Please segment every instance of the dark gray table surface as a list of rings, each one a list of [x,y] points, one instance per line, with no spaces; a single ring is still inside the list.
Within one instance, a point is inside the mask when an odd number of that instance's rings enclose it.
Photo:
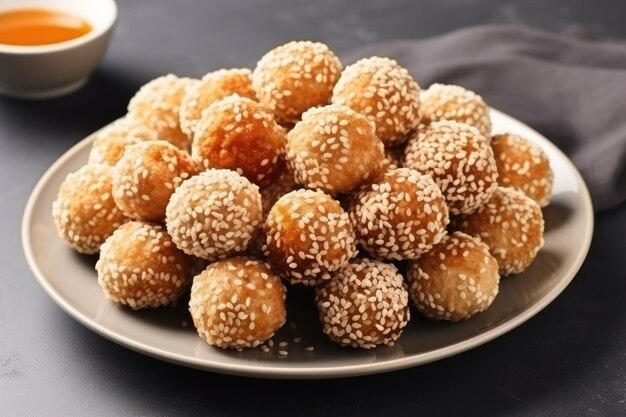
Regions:
[[[622,1],[548,1],[444,0],[435,2],[399,1],[274,1],[120,0],[120,18],[108,55],[87,86],[69,97],[43,102],[29,102],[0,98],[0,359],[0,416],[214,415],[219,416],[441,415],[526,416],[626,416],[626,311],[623,300],[626,289],[625,261],[626,211],[625,206],[598,215],[590,256],[570,286],[548,308],[519,328],[479,348],[436,363],[389,374],[351,379],[319,381],[280,381],[245,379],[203,372],[164,363],[127,350],[91,332],[63,313],[35,282],[23,258],[19,233],[23,209],[30,191],[45,169],[74,143],[124,112],[127,100],[142,83],[165,72],[199,76],[214,68],[234,66],[253,66],[261,54],[277,44],[294,39],[319,39],[327,42],[340,54],[373,41],[430,36],[465,26],[484,23],[521,23],[558,32],[573,23],[581,23],[601,35],[626,39],[626,4]]]

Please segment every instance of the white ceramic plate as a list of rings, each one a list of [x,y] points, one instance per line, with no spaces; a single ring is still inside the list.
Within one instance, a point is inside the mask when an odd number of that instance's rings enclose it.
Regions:
[[[496,110],[492,112],[494,132],[514,132],[537,143],[549,156],[554,173],[554,195],[551,205],[544,210],[546,222],[545,245],[532,265],[522,274],[502,280],[500,293],[489,310],[461,323],[441,323],[429,321],[415,314],[395,347],[381,347],[371,350],[357,350],[335,346],[322,333],[312,301],[313,297],[310,288],[294,287],[288,297],[288,322],[274,338],[274,346],[269,353],[256,349],[239,352],[212,348],[196,335],[185,307],[185,299],[178,306],[149,311],[133,312],[106,299],[98,285],[94,269],[95,257],[82,256],[69,249],[58,237],[51,215],[51,206],[60,185],[66,175],[86,163],[92,139],[88,137],[73,147],[51,166],[36,186],[26,206],[22,228],[23,246],[27,260],[38,282],[63,310],[90,329],[113,341],[136,351],[164,360],[187,366],[219,372],[259,377],[300,378],[342,377],[383,372],[414,366],[440,359],[471,349],[509,331],[534,316],[561,293],[578,271],[588,251],[593,230],[593,213],[588,191],[578,172],[564,154],[545,138],[520,122]],[[280,341],[289,342],[285,348],[277,346]],[[288,356],[279,355],[278,350],[288,350]],[[313,351],[305,350],[309,346],[315,346]]]

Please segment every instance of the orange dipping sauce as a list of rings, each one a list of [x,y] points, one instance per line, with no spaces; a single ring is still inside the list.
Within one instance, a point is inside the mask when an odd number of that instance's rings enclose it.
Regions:
[[[0,13],[0,44],[16,45],[23,46],[46,45],[62,42],[77,38],[88,33],[93,29],[91,25],[83,19],[68,13],[51,9],[36,9],[25,9],[13,10]]]

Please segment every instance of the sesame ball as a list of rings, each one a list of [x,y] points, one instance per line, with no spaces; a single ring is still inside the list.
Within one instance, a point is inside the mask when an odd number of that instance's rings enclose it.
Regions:
[[[284,154],[286,140],[284,130],[276,122],[271,112],[267,111],[262,105],[248,98],[233,95],[214,103],[204,110],[202,118],[196,130],[192,147],[192,157],[206,168],[225,168],[234,170],[256,184],[264,185],[272,181],[278,173],[277,167],[280,156]]]
[[[239,349],[256,346],[271,338],[274,334],[286,321],[286,308],[285,304],[286,290],[279,276],[270,269],[268,265],[261,261],[245,257],[235,257],[211,263],[203,272],[194,277],[189,305],[189,310],[198,333],[208,344],[222,348],[232,348]]]
[[[376,133],[385,146],[395,146],[404,142],[417,126],[419,122],[418,113],[420,97],[420,88],[406,69],[401,66],[394,60],[388,58],[373,57],[362,59],[347,67],[343,72],[333,91],[332,103],[345,105],[364,115],[371,121],[375,123]]]
[[[264,253],[272,267],[292,283],[299,283],[307,285],[316,285],[329,278],[331,273],[346,265],[350,259],[356,255],[355,236],[347,214],[333,198],[321,191],[305,190],[298,190],[289,193],[280,198],[272,208],[265,223],[266,244],[264,248]]]
[[[256,94],[252,86],[251,70],[234,68],[235,69],[222,69],[208,73],[196,84],[187,89],[187,91],[183,98],[179,113],[181,130],[189,137],[193,138],[196,128],[200,121],[203,110],[213,103],[234,94],[252,99],[256,99]]]
[[[157,140],[156,133],[144,125],[129,117],[124,117],[119,119],[95,133],[91,151],[90,152],[88,162],[94,164],[105,164],[114,166],[121,158],[126,148],[133,144],[148,140]]]
[[[164,306],[179,298],[186,289],[191,280],[193,265],[193,260],[176,248],[163,226],[140,221],[132,221],[123,225],[112,234],[102,246],[100,257],[96,265],[98,282],[109,299],[135,309],[152,308]]]
[[[508,133],[493,136],[491,142],[499,176],[498,183],[504,187],[511,187],[521,191],[544,207],[548,205],[551,197],[553,181],[553,175],[547,155],[537,146],[517,135]]]
[[[52,215],[60,237],[69,245],[78,252],[88,254],[97,253],[100,249],[101,244],[127,219],[122,212],[116,205],[112,197],[112,167],[100,164],[89,164],[68,175],[62,183],[52,207]]]
[[[350,212],[350,218],[360,245],[373,257],[393,260],[414,259],[440,241],[445,234],[449,220],[448,209],[441,191],[431,177],[408,168],[399,168],[385,173],[372,184],[362,188],[352,201]]]
[[[421,123],[426,125],[432,122],[443,120],[455,121],[468,124],[477,128],[486,139],[491,139],[491,125],[489,109],[482,97],[475,93],[460,86],[439,84],[436,83],[431,85],[428,89],[422,92],[421,96],[420,109]]]
[[[332,51],[325,44],[306,41],[294,41],[277,47],[265,54],[257,64],[252,76],[253,84],[260,102],[270,109],[281,123],[292,123],[298,121],[302,113],[310,108],[327,104],[331,96],[333,88],[342,70],[342,64]]]
[[[262,220],[262,212],[261,197],[257,186],[233,171],[221,169],[210,169],[183,182],[174,192],[166,209],[166,219],[167,229],[177,247],[188,254],[212,261],[244,252],[253,238]]]
[[[351,262],[334,274],[331,279],[315,289],[317,306],[324,333],[333,341],[345,346],[370,349],[380,345],[392,345],[401,335],[410,317],[408,304],[409,296],[403,282],[403,278],[394,265],[367,259],[358,259]]]
[[[505,276],[522,272],[529,266],[544,243],[543,235],[544,231],[544,218],[539,204],[520,191],[505,187],[498,187],[487,202],[475,212],[469,215],[463,215],[454,219],[455,228],[473,236],[477,236],[489,246],[491,254],[497,259],[501,275]]]
[[[498,175],[492,150],[487,139],[474,127],[463,123],[447,121],[432,122],[425,130],[419,132],[417,136],[410,142],[405,150],[404,161],[405,166],[432,176],[446,198],[451,214],[466,213],[471,213],[484,204],[496,188]]]
[[[167,141],[182,149],[188,149],[191,143],[191,137],[182,132],[179,121],[179,112],[182,101],[187,89],[195,85],[199,81],[188,78],[180,78],[172,74],[168,74],[157,78],[142,86],[129,102],[128,111],[131,116],[152,130],[157,132],[158,137]]]
[[[407,274],[410,295],[418,310],[427,317],[436,320],[458,321],[466,319],[477,313],[484,311],[491,305],[499,290],[499,282],[498,263],[489,252],[489,248],[478,239],[460,232],[456,232],[445,237],[427,253],[409,263]]]
[[[165,209],[172,194],[178,185],[185,179],[196,173],[198,169],[187,152],[180,149],[165,141],[160,140],[143,142],[129,146],[115,168],[113,176],[113,197],[117,205],[128,217],[146,221],[161,222],[165,217]]]
[[[348,192],[374,178],[381,172],[384,155],[384,146],[376,135],[373,125],[362,115],[345,106],[332,105],[311,109],[302,115],[302,120],[287,134],[287,159],[293,171],[297,182],[307,188],[319,189],[331,195]]]

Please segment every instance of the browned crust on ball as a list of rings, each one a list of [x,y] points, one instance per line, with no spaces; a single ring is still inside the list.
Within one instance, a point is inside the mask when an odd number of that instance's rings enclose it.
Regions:
[[[242,176],[233,171],[220,169],[211,169],[191,178],[178,187],[172,196],[166,208],[166,219],[167,229],[176,245],[188,254],[212,261],[243,253],[254,238],[262,220],[262,204],[258,187]]]
[[[251,70],[247,69],[232,68],[234,69],[222,69],[208,73],[196,84],[187,89],[186,93],[183,98],[179,114],[181,130],[190,138],[194,137],[195,131],[202,118],[202,112],[213,103],[234,94],[251,99],[256,100],[256,93],[252,86]]]
[[[471,213],[484,204],[489,198],[497,186],[498,175],[495,161],[492,150],[487,139],[474,127],[463,123],[448,121],[441,121],[432,123],[409,142],[404,154],[404,165],[427,175],[431,175],[445,196],[451,214]]]
[[[271,183],[278,174],[278,168],[279,160],[285,151],[286,138],[283,128],[277,125],[273,116],[266,108],[250,99],[233,95],[214,103],[204,111],[200,123],[197,127],[192,147],[192,157],[200,164],[206,168],[224,168],[236,171],[258,185],[265,185]]]
[[[198,169],[188,153],[165,141],[160,140],[144,142],[129,146],[115,168],[113,176],[113,196],[118,207],[129,217],[140,220],[159,222],[164,220],[166,207],[173,192],[183,181],[196,173]]]
[[[427,253],[416,260],[410,262],[407,273],[411,298],[419,311],[427,317],[437,320],[457,321],[466,319],[477,313],[484,311],[491,305],[499,291],[498,262],[489,252],[489,248],[478,239],[460,232],[456,232],[445,237]]]
[[[548,205],[552,194],[553,175],[547,155],[537,146],[525,139],[515,134],[506,133],[493,136],[491,143],[499,175],[498,182],[502,187],[511,187],[521,191],[544,207]]]
[[[347,67],[343,72],[333,91],[332,103],[345,105],[364,115],[375,124],[377,134],[385,146],[394,146],[404,143],[417,126],[419,122],[420,87],[405,68],[401,67],[396,61],[388,58],[373,57],[362,59]]]
[[[298,183],[308,188],[319,189],[331,195],[348,192],[373,179],[381,172],[384,155],[384,146],[375,134],[373,125],[362,115],[345,106],[331,105],[323,107],[311,109],[304,114],[302,120],[287,134],[287,159]]]
[[[342,345],[368,349],[381,345],[392,345],[400,336],[410,317],[408,302],[409,297],[404,285],[403,278],[395,266],[378,261],[366,259],[359,259],[351,262],[334,274],[330,280],[316,288],[316,302],[324,333],[333,341]]]
[[[187,150],[191,143],[192,138],[181,131],[179,117],[180,106],[187,89],[199,81],[189,78],[178,77],[172,74],[168,74],[157,78],[142,86],[130,100],[128,106],[128,111],[131,116],[145,125],[152,130],[156,131],[159,138],[165,140],[182,149]]]
[[[239,349],[257,346],[270,338],[286,322],[286,313],[285,304],[286,290],[279,276],[271,270],[267,264],[261,261],[245,257],[235,257],[212,263],[202,272],[194,278],[189,305],[189,310],[199,335],[210,344],[218,347]]]
[[[491,139],[491,124],[489,108],[481,96],[460,86],[440,84],[434,83],[426,90],[421,93],[420,112],[421,124],[426,125],[432,122],[443,120],[454,121],[471,125],[477,128],[486,139]]]
[[[539,250],[543,246],[544,220],[540,206],[533,200],[520,191],[510,188],[498,187],[487,202],[473,214],[459,216],[454,222],[458,229],[471,235],[480,237],[482,241],[488,245],[491,253],[498,260],[501,276],[523,272],[535,258]]]
[[[351,201],[350,218],[361,246],[374,257],[394,260],[413,259],[427,251],[446,234],[446,227],[449,222],[448,208],[440,189],[430,177],[408,168],[399,168],[385,173],[372,184],[364,187]]]
[[[52,215],[60,237],[76,251],[87,254],[97,253],[100,249],[100,245],[122,224],[128,219],[116,205],[112,196],[112,166],[96,164],[90,164],[67,176],[61,185],[57,196],[52,207]]]
[[[176,248],[163,226],[139,221],[131,221],[116,230],[102,246],[100,258],[96,264],[98,281],[108,298],[135,309],[152,308],[164,306],[178,299],[186,289],[191,280],[193,261]]]
[[[287,124],[297,122],[303,112],[310,108],[327,104],[330,100],[333,88],[340,75],[342,68],[341,62],[325,44],[317,42],[301,41],[294,41],[280,46],[270,51],[261,58],[253,72],[253,84],[260,102],[267,106],[276,116],[280,123]]]
[[[126,148],[133,144],[148,140],[154,140],[158,139],[156,132],[129,116],[118,119],[117,120],[95,133],[91,151],[90,152],[88,162],[92,164],[105,164],[113,166],[121,159]]]
[[[263,249],[268,261],[276,271],[294,283],[309,285],[316,285],[329,278],[331,273],[346,265],[350,259],[356,255],[354,232],[349,220],[348,215],[334,199],[320,191],[298,190],[289,193],[279,199],[272,208],[265,223],[266,244]]]

